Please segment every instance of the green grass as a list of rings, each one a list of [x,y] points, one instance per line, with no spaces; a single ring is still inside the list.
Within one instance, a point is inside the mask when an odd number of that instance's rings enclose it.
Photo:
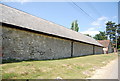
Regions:
[[[117,54],[103,54],[99,55],[93,55],[81,57],[72,58],[56,60],[52,60],[36,61],[25,61],[14,63],[8,63],[0,65],[2,66],[2,78],[5,79],[54,79],[58,77],[60,77],[64,79],[81,79],[90,77],[92,75],[92,71],[94,71],[94,70],[99,68],[105,65],[112,60],[116,58],[117,58]]]

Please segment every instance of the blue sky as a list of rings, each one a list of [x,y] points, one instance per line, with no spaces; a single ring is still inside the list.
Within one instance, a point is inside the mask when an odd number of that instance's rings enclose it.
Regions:
[[[70,29],[72,21],[77,20],[78,20],[79,28],[80,30],[78,31],[84,34],[87,33],[93,36],[101,31],[105,31],[105,21],[106,23],[109,19],[110,20],[117,23],[118,21],[118,2],[75,2],[79,7],[83,9],[86,13],[90,15],[92,17],[87,16],[84,12],[77,7],[71,2],[2,2],[5,4],[14,8],[16,8],[20,10],[24,11],[35,16],[42,18],[55,23],[63,26]]]

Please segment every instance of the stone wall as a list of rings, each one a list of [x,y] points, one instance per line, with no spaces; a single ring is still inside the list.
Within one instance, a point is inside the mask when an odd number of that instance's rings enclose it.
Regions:
[[[94,46],[95,55],[96,54],[103,54],[103,48],[96,46]]]
[[[75,56],[88,55],[93,54],[93,45],[86,44],[77,42],[74,42],[73,45],[73,56]]]
[[[23,59],[27,60],[28,59],[35,59],[39,60],[44,59],[55,59],[60,58],[71,57],[71,41],[61,39],[53,37],[49,37],[45,35],[38,34],[26,31],[10,28],[3,27],[3,36],[2,34],[3,38],[3,59],[10,58],[23,60]]]
[[[3,59],[10,59],[25,60],[34,59],[36,60],[51,59],[65,58],[75,56],[88,55],[96,53],[97,54],[102,54],[102,48],[100,47],[94,46],[95,48],[94,47],[93,49],[93,45],[86,44],[69,40],[67,40],[55,37],[45,35],[32,32],[18,29],[8,27],[4,26],[2,27],[0,27],[1,30],[2,28],[2,33],[0,33],[1,36],[2,34],[2,51]],[[95,52],[93,51],[94,49],[95,51]]]

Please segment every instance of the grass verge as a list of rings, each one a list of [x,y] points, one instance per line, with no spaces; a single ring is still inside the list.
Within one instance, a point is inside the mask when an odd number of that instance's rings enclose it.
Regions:
[[[94,70],[98,69],[103,66],[110,62],[112,60],[116,58],[117,58],[117,54],[102,54],[98,55],[94,55],[79,57],[65,59],[55,60],[36,61],[25,61],[14,63],[8,63],[0,65],[2,66],[2,78],[5,79],[54,79],[58,77],[60,77],[64,79],[82,79],[87,78],[91,76]]]

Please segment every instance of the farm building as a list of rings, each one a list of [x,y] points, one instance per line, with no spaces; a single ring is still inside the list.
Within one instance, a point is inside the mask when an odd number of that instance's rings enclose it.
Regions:
[[[38,60],[47,59],[53,59],[64,58],[80,56],[84,55],[97,54],[102,54],[103,52],[103,46],[94,39],[90,37],[84,35],[78,32],[68,29],[64,27],[40,18],[36,17],[24,12],[8,6],[1,4],[0,4],[2,12],[2,15],[0,12],[0,16],[3,18],[0,21],[2,24],[2,26],[0,26],[0,30],[2,30],[2,32],[0,34],[2,37],[2,53],[3,59],[10,59],[25,60],[34,59]]]
[[[103,50],[104,54],[112,53],[113,52],[112,43],[111,44],[110,40],[98,40],[98,42],[104,46]]]

